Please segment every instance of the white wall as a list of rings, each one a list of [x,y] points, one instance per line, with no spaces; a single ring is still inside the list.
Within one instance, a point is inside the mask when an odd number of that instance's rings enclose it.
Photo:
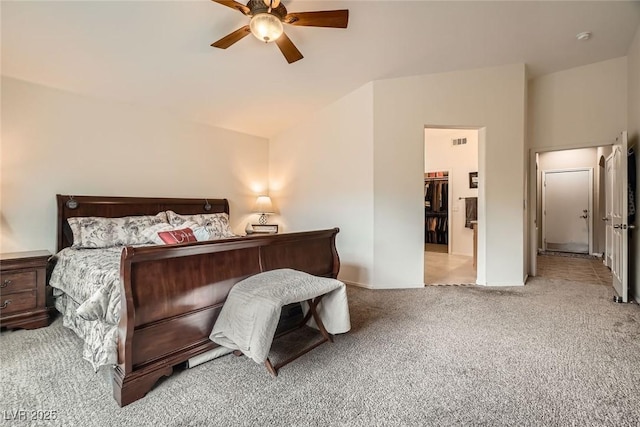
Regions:
[[[339,227],[341,230],[337,237],[337,246],[341,262],[340,279],[360,286],[371,286],[373,282],[373,143],[373,84],[368,83],[290,129],[270,140],[270,183],[272,199],[278,204],[283,223],[283,228],[289,231]]]
[[[479,148],[479,200],[478,283],[494,285],[522,285],[524,281],[524,150],[526,77],[523,63],[499,67],[386,80],[374,82],[374,255],[375,262],[374,277],[375,288],[422,286],[424,269],[423,250],[423,227],[424,125],[485,127],[480,133]]]
[[[566,150],[547,152],[540,153],[539,161],[540,169],[543,170],[562,169],[573,168],[594,168],[598,165],[597,155],[598,151],[596,147],[590,148]]]
[[[636,171],[637,175],[636,182],[638,187],[640,183],[640,25],[628,53],[628,125],[629,141],[631,145],[635,145],[636,159],[637,166]],[[633,237],[631,246],[632,255],[630,281],[629,280],[631,291],[637,301],[640,303],[640,234],[639,221],[640,215],[636,213],[636,229],[632,235]],[[638,188],[636,188],[635,200],[638,201],[640,192]]]
[[[1,203],[0,208],[1,252],[44,249],[55,251],[56,194],[188,197],[229,198],[232,228],[240,234],[257,194],[266,190],[268,178],[268,140],[208,126],[179,120],[169,114],[77,95],[9,78],[2,77]]]
[[[528,88],[528,136],[529,146],[534,148],[543,147],[570,148],[612,144],[621,130],[626,129],[627,117],[627,57],[614,59],[541,76],[530,81]]]
[[[451,204],[449,208],[450,213],[449,220],[450,239],[449,243],[450,253],[460,255],[473,256],[473,230],[465,227],[465,197],[478,197],[478,190],[469,187],[469,172],[478,172],[478,131],[465,129],[447,129],[425,128],[425,172],[440,171],[449,171],[449,189]],[[467,144],[453,146],[452,139],[467,138]]]

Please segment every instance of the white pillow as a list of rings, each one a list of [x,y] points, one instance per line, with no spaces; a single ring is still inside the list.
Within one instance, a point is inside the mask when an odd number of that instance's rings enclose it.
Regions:
[[[229,217],[227,213],[200,214],[186,215],[178,214],[172,211],[166,211],[169,223],[175,226],[183,227],[183,224],[189,221],[193,222],[201,226],[205,227],[209,235],[208,239],[219,239],[231,237],[236,237],[229,225]]]

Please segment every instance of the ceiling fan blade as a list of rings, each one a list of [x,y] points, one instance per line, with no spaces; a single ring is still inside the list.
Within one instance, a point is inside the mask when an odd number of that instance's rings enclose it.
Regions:
[[[231,33],[210,45],[213,47],[217,47],[218,48],[225,49],[237,42],[245,37],[250,34],[250,29],[249,25],[247,25]]]
[[[222,5],[238,10],[245,15],[251,14],[250,13],[250,9],[245,5],[241,3],[237,2],[233,0],[211,0]]]
[[[303,58],[303,56],[293,43],[284,32],[279,38],[275,41],[284,56],[289,64],[297,61]]]
[[[338,28],[347,28],[348,23],[349,11],[347,10],[335,10],[331,11],[321,11],[309,12],[289,13],[284,17],[283,22],[293,25],[302,26],[327,27]]]

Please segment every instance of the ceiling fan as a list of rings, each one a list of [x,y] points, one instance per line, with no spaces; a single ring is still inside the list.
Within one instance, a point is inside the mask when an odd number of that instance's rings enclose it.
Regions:
[[[299,26],[328,27],[335,28],[347,28],[349,10],[338,10],[288,13],[286,7],[278,0],[249,0],[246,5],[233,0],[212,0],[212,1],[237,10],[246,16],[252,17],[250,23],[215,42],[211,46],[224,49],[229,47],[251,33],[258,39],[267,43],[275,41],[288,63],[292,63],[304,57],[284,32],[283,23]]]

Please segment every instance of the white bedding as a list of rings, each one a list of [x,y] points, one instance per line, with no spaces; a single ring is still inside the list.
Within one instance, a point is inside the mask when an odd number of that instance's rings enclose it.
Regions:
[[[279,320],[282,306],[299,301],[304,301],[326,293],[316,309],[327,331],[331,334],[347,333],[350,329],[350,320],[345,284],[337,280],[318,277],[299,271],[288,269],[278,269],[254,275],[238,283],[232,288],[210,335],[210,339],[218,344],[231,349],[239,350],[258,363],[263,363],[267,358]],[[308,326],[316,326],[312,318]]]

